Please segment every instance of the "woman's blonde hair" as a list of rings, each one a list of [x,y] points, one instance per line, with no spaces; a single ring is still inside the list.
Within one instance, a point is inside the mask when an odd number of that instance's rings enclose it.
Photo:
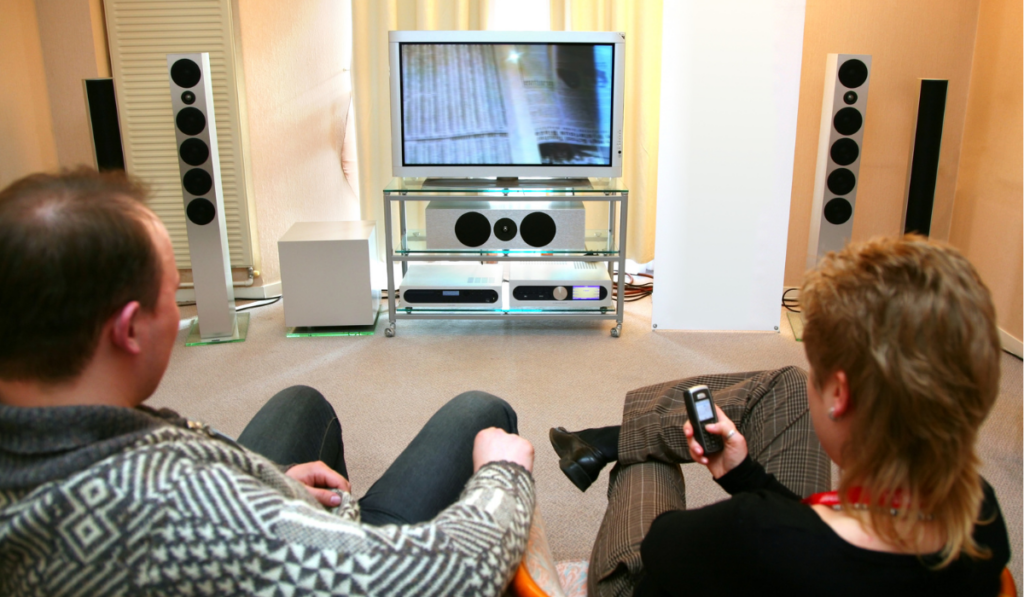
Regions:
[[[925,525],[912,523],[910,535],[900,532],[899,521],[933,520],[945,537],[937,567],[945,567],[962,553],[978,559],[989,555],[972,540],[973,527],[978,521],[983,493],[975,444],[978,431],[998,395],[1000,348],[994,308],[989,292],[970,263],[954,248],[911,234],[902,239],[874,239],[828,255],[807,276],[800,295],[805,320],[804,341],[816,388],[822,378],[840,370],[847,375],[851,404],[851,434],[842,454],[844,471],[838,492],[845,507],[851,507],[849,491],[856,486],[868,500],[867,523],[886,541],[919,552]]]

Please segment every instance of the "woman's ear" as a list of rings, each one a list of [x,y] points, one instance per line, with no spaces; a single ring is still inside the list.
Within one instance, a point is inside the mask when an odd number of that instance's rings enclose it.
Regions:
[[[830,414],[837,419],[850,412],[852,405],[850,401],[850,396],[848,379],[844,371],[837,370],[830,375],[826,385],[828,397],[831,401]]]

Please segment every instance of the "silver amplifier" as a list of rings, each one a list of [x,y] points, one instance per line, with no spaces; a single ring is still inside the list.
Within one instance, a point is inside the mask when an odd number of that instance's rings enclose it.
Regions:
[[[500,310],[503,304],[503,273],[501,264],[457,263],[412,263],[402,280],[399,290],[400,295],[399,308],[408,308],[447,309],[455,307],[460,308]]]
[[[510,308],[538,308],[556,310],[583,310],[607,308],[611,306],[612,282],[605,265],[597,262],[511,262],[509,268]]]

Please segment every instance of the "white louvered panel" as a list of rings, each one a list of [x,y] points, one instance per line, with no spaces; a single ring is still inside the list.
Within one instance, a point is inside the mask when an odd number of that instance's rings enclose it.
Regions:
[[[177,152],[165,55],[172,53],[209,52],[226,221],[232,267],[258,267],[254,222],[249,210],[252,204],[250,175],[247,171],[248,138],[244,118],[244,78],[235,69],[240,63],[233,35],[232,0],[105,0],[108,36],[127,171],[145,181],[151,188],[150,206],[162,220],[170,233],[179,269],[191,267],[177,157]]]

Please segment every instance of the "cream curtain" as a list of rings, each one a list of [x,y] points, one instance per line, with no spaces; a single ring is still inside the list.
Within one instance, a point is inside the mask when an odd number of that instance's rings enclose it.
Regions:
[[[360,208],[363,219],[372,219],[378,222],[378,244],[383,256],[384,226],[382,189],[391,179],[391,143],[388,32],[392,30],[481,30],[486,28],[489,0],[353,0],[353,57],[352,62],[354,111],[358,152]],[[410,226],[416,226],[424,205],[420,203],[410,203]]]
[[[621,31],[626,33],[626,67],[624,121],[623,181],[629,190],[627,257],[642,264],[654,259],[655,220],[657,193],[662,27],[662,0],[550,0],[551,30],[590,31]]]
[[[655,219],[660,85],[662,0],[549,0],[550,14],[537,17],[550,20],[552,30],[595,31],[625,31],[627,41],[627,63],[624,122],[625,129],[623,179],[630,191],[627,257],[639,262],[653,260]],[[379,239],[383,239],[383,188],[391,178],[391,147],[388,49],[387,38],[389,30],[468,30],[501,29],[501,23],[489,23],[490,8],[496,0],[353,0],[353,86],[358,149],[360,199],[362,218],[378,220]],[[413,222],[418,214],[409,214]]]

